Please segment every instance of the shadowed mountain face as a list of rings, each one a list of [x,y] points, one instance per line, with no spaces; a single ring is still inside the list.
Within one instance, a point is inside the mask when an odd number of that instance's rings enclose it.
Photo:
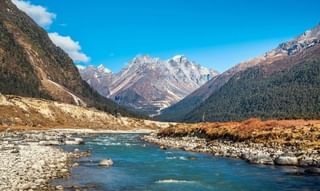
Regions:
[[[187,97],[178,103],[164,110],[158,118],[162,120],[175,121],[199,121],[204,120],[214,121],[241,120],[249,117],[276,118],[307,118],[320,118],[319,113],[320,109],[319,104],[319,84],[318,82],[320,74],[319,70],[320,46],[320,24],[313,29],[308,31],[291,41],[281,44],[276,48],[256,58],[239,64],[227,71],[217,76]]]
[[[51,99],[67,103],[85,106],[93,106],[111,113],[115,113],[120,112],[125,115],[129,115],[126,110],[119,107],[112,101],[102,97],[85,82],[81,78],[79,73],[73,62],[65,52],[53,44],[49,38],[47,32],[37,25],[31,18],[21,11],[9,0],[0,0],[0,92],[6,94],[11,94],[32,97]]]
[[[123,70],[116,74],[113,74],[102,66],[96,68],[91,66],[86,68],[79,68],[80,72],[83,79],[86,81],[102,95],[111,98],[120,104],[143,112],[149,115],[154,115],[158,114],[160,110],[176,103],[191,93],[212,78],[217,75],[217,72],[198,65],[190,61],[185,56],[176,56],[166,61],[162,61],[156,58],[152,58],[148,56],[138,56],[131,61]]]

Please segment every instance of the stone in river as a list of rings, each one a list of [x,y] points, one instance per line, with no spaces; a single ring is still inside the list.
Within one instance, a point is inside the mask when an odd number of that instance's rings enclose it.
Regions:
[[[113,165],[113,161],[110,159],[103,159],[105,160],[101,160],[99,163],[99,166],[109,167]]]
[[[250,158],[248,158],[248,162],[254,164],[261,164],[272,165],[274,164],[273,159],[269,156],[271,155],[265,154],[257,154],[257,155]]]

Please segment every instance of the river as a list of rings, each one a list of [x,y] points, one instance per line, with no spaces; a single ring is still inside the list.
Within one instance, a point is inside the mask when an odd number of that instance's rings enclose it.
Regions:
[[[320,191],[320,176],[305,176],[297,175],[298,168],[294,167],[282,167],[255,165],[249,164],[242,160],[226,158],[215,157],[209,154],[188,152],[174,149],[162,150],[156,145],[150,144],[140,140],[141,134],[102,134],[91,137],[85,138],[86,144],[73,146],[63,146],[65,150],[70,151],[75,149],[86,150],[90,149],[92,153],[91,157],[81,159],[77,161],[80,165],[71,170],[71,176],[67,179],[54,180],[51,184],[62,185],[67,188],[73,185],[85,187],[89,190],[98,191],[195,191],[274,191],[296,191],[300,190],[309,191]],[[99,160],[110,158],[115,162],[113,166],[109,168],[105,168],[98,166]]]

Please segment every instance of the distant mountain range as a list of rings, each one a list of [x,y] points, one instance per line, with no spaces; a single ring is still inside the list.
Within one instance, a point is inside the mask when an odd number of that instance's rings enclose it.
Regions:
[[[4,94],[10,94],[31,97],[49,99],[84,106],[92,106],[97,108],[114,114],[121,113],[122,115],[135,116],[134,114],[129,112],[112,101],[100,95],[94,90],[84,81],[82,80],[78,70],[69,56],[61,49],[52,43],[46,31],[37,25],[30,17],[20,10],[9,0],[1,0],[0,3],[0,92]]]
[[[176,103],[204,84],[218,74],[216,71],[208,69],[188,60],[185,56],[179,55],[165,61],[145,55],[146,56],[138,56],[131,61],[127,66],[118,73],[114,74],[102,66],[97,67],[91,66],[85,68],[79,67],[79,70],[82,78],[102,95],[112,99],[121,105],[132,108],[134,110],[150,115],[157,115],[163,109],[171,105]]]
[[[250,117],[273,118],[320,118],[320,25],[317,26],[311,30],[307,31],[300,36],[288,42],[280,44],[278,47],[254,59],[241,63],[221,74],[215,77],[197,90],[178,103],[162,111],[158,119],[172,121],[217,121],[242,120]]]

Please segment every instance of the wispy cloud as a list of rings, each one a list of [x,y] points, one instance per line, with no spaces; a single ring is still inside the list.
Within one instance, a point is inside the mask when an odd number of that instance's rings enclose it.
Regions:
[[[18,0],[12,0],[12,1],[18,8],[26,13],[38,24],[43,27],[48,27],[52,24],[54,19],[56,18],[56,14],[49,12],[45,7],[38,5],[34,5],[29,2],[30,1]]]
[[[81,52],[81,47],[79,42],[75,41],[69,36],[63,36],[55,32],[53,33],[49,33],[49,36],[52,41],[59,47],[61,48],[66,52],[67,52],[70,57],[76,62],[89,62],[90,60],[90,58],[85,54]]]

